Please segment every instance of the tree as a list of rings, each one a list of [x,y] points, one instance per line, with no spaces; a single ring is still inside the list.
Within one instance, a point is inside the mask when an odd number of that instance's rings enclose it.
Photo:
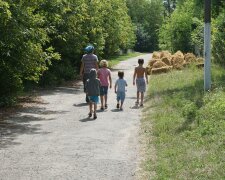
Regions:
[[[135,24],[136,28],[136,35],[137,39],[135,47],[135,50],[140,51],[152,51],[158,49],[158,31],[162,23],[163,13],[163,4],[161,0],[150,1],[148,0],[137,0],[139,1],[133,0],[127,0],[127,5],[129,10],[129,14],[131,17],[133,23]]]

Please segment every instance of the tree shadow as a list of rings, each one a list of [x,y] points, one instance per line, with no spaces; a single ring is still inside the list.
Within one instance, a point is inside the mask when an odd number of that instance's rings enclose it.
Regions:
[[[68,111],[55,111],[49,110],[45,109],[47,108],[34,106],[35,107],[24,107],[19,109],[15,112],[14,112],[0,120],[0,149],[7,148],[11,146],[12,145],[17,145],[21,144],[15,141],[18,136],[26,134],[29,135],[36,134],[40,134],[44,135],[50,133],[48,132],[43,132],[40,124],[32,124],[31,122],[49,121],[56,120],[53,118],[48,118],[46,117],[47,115],[58,114],[66,113]]]
[[[42,90],[37,92],[38,94],[42,96],[46,96],[60,94],[80,94],[84,93],[83,90],[83,86],[79,85],[81,86],[73,87],[58,87],[50,89],[44,89]]]
[[[29,135],[34,134],[40,134],[44,135],[50,133],[41,131],[41,125],[37,124],[35,125],[27,124],[27,121],[24,122],[19,120],[11,120],[9,121],[0,121],[0,149],[7,148],[13,145],[18,145],[22,143],[15,142],[15,140],[17,137],[17,136],[25,134]],[[32,116],[32,121],[38,121],[42,120],[41,118],[33,117]]]

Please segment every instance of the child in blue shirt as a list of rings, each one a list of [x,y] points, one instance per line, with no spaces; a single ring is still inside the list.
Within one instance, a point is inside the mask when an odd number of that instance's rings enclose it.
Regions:
[[[115,92],[117,95],[117,108],[120,108],[120,110],[123,110],[123,105],[125,98],[125,88],[127,85],[127,83],[125,79],[123,79],[124,75],[124,72],[123,71],[119,71],[118,74],[119,79],[116,80],[115,85]]]

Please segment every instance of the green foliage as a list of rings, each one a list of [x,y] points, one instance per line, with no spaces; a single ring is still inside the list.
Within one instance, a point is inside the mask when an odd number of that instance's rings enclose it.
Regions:
[[[203,26],[204,8],[204,1],[200,0],[188,0],[186,1],[182,0],[178,0],[174,3],[176,4],[176,8],[170,16],[164,19],[164,23],[160,29],[159,45],[161,49],[170,50],[174,52],[178,50],[185,51],[183,52],[191,51],[200,56],[203,55],[204,28]],[[225,3],[221,0],[212,1],[211,8],[212,6],[212,21],[214,25],[214,19],[217,18],[216,21],[220,21],[220,27],[223,21],[221,17],[224,12],[224,7]],[[218,47],[224,47],[223,42],[221,42],[221,39],[224,39],[222,31],[217,35],[217,30],[215,30],[215,38],[214,44],[219,42],[220,46]],[[223,49],[217,50],[213,49],[214,54],[222,55]],[[171,3],[171,1],[166,1],[166,4]],[[217,57],[214,59],[222,59]],[[217,16],[220,15],[220,17]],[[216,56],[218,55],[213,55]]]
[[[193,18],[193,21],[192,26],[193,26],[191,34],[191,42],[192,46],[196,47],[195,48],[195,53],[199,56],[203,56],[204,44],[204,25],[202,21],[197,18]]]
[[[15,98],[22,89],[22,82],[18,75],[14,74],[14,72],[8,67],[0,62],[0,75],[1,73],[0,80],[0,107],[6,105],[6,106],[14,104],[16,99]]]
[[[175,10],[170,19],[166,19],[165,24],[164,23],[160,29],[159,36],[160,38],[159,43],[160,48],[164,50],[170,50],[171,52],[175,52],[179,50],[183,52],[187,52],[191,50],[192,49],[191,42],[191,31],[192,19],[190,18],[191,14],[188,12],[182,12],[181,14],[181,11]]]
[[[81,56],[83,53],[83,48],[89,43],[93,44],[99,57],[103,57],[117,53],[120,49],[125,50],[131,48],[135,41],[134,28],[127,13],[126,3],[122,0],[117,0],[112,2],[107,0],[97,0],[93,1],[85,0],[33,0],[29,1],[25,0],[15,1],[8,0],[4,1],[0,0],[0,64],[10,70],[4,72],[13,72],[13,74],[19,81],[18,87],[28,83],[30,81],[38,83],[41,77],[41,84],[57,84],[60,82],[74,78],[79,67]],[[11,92],[17,91],[17,87],[14,86],[12,81],[12,87],[10,84],[8,91]],[[3,78],[1,84],[7,82]],[[5,86],[0,86],[4,90]],[[61,63],[57,61],[61,59]]]
[[[225,71],[221,66],[212,65],[212,79],[214,83],[214,89],[210,92],[203,92],[203,75],[202,70],[196,69],[186,69],[182,71],[176,71],[166,74],[152,76],[149,88],[149,99],[145,109],[146,113],[146,117],[143,121],[144,125],[144,132],[150,132],[145,135],[152,139],[148,141],[149,152],[152,152],[153,145],[155,148],[157,161],[151,160],[146,162],[146,166],[151,168],[147,170],[156,172],[156,179],[222,179],[225,177],[224,168],[224,157],[225,123],[224,119],[225,115],[225,106],[224,97],[225,99],[224,78]]]
[[[163,9],[163,5],[161,0],[150,1],[148,0],[127,0],[127,5],[129,9],[129,16],[130,14],[132,20],[136,27],[136,34],[137,40],[135,46],[135,50],[138,51],[147,51],[145,52],[153,51],[158,49],[158,31],[160,27],[162,24],[163,12],[162,14]]]
[[[215,62],[216,62],[223,65],[224,67],[225,55],[225,21],[225,10],[223,10],[220,14],[215,21],[215,24],[212,32],[213,32],[212,49],[212,54]]]

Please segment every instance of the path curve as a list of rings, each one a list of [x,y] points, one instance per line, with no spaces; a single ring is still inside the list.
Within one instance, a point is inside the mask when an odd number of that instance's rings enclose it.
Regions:
[[[114,68],[112,72],[113,86],[117,77],[118,70],[124,70],[126,79],[128,84],[126,99],[124,105],[124,111],[117,111],[116,106],[116,96],[112,88],[109,92],[109,108],[103,112],[98,112],[98,118],[94,120],[87,119],[88,107],[84,102],[84,96],[81,81],[76,88],[62,87],[39,93],[44,102],[23,109],[19,112],[5,120],[0,126],[1,133],[0,140],[0,180],[26,180],[30,179],[59,180],[65,179],[82,180],[131,180],[136,179],[136,173],[139,163],[139,154],[138,133],[141,115],[141,110],[134,107],[136,91],[136,87],[132,85],[133,70],[137,63],[137,58],[144,58],[146,63],[150,58],[151,54],[145,54],[122,62]]]

